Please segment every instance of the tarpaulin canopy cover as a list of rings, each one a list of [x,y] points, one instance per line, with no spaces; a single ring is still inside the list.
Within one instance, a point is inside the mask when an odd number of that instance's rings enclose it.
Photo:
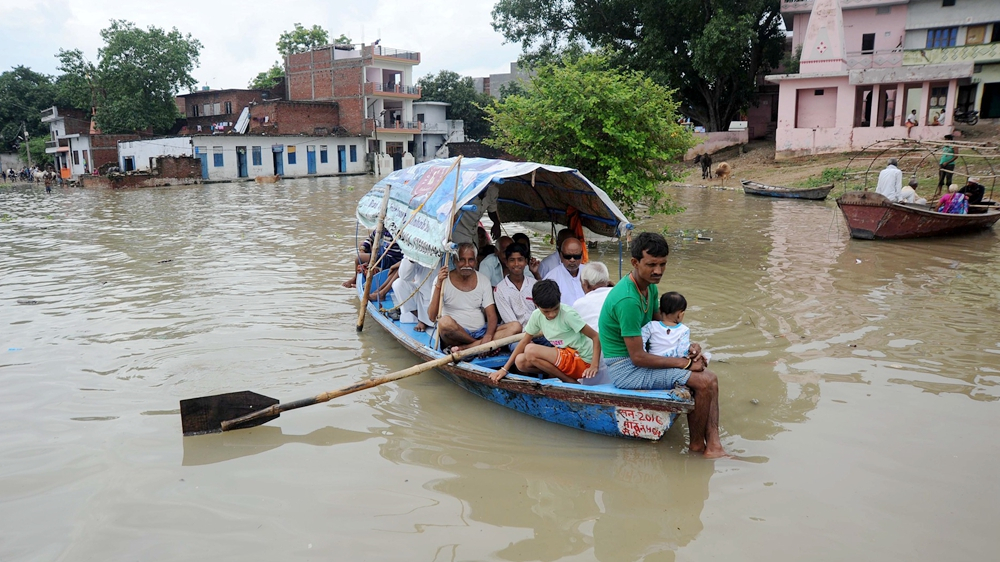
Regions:
[[[631,226],[630,222],[605,193],[575,169],[534,163],[477,158],[463,158],[459,165],[448,171],[456,159],[437,159],[393,172],[375,185],[359,202],[357,212],[358,221],[369,231],[375,227],[385,188],[391,189],[384,227],[397,236],[396,240],[405,255],[412,260],[433,268],[451,245],[447,238],[450,231],[447,224],[452,215],[453,203],[457,203],[456,220],[463,211],[461,206],[476,202],[478,194],[492,185],[499,187],[498,213],[503,222],[549,222],[566,226],[570,225],[569,209],[574,208],[583,226],[595,233],[606,236],[622,236]]]

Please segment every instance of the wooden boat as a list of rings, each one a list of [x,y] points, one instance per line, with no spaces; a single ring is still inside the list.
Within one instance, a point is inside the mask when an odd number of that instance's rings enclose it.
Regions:
[[[812,188],[794,188],[768,185],[748,180],[740,180],[745,193],[753,195],[776,197],[805,199],[810,200],[822,200],[826,198],[830,191],[834,188],[834,184]]]
[[[499,184],[499,213],[506,221],[552,221],[567,225],[567,206],[576,207],[583,223],[589,230],[606,235],[620,235],[632,227],[607,195],[575,170],[560,167],[482,159],[463,159],[460,174],[443,172],[454,160],[436,160],[395,172],[378,183],[359,203],[358,220],[369,229],[378,221],[371,209],[378,209],[386,188],[391,190],[385,225],[408,258],[434,267],[444,250],[443,243],[433,244],[420,230],[440,226],[438,201],[446,201],[446,214],[453,204],[465,205],[490,184]],[[686,388],[669,391],[635,391],[618,389],[608,382],[584,385],[512,374],[494,384],[487,376],[506,362],[508,354],[447,365],[439,370],[448,380],[489,401],[547,421],[604,435],[659,440],[671,426],[678,415],[693,410],[693,402]],[[367,303],[368,314],[404,347],[424,362],[445,356],[432,346],[432,329],[417,333],[415,324],[403,323],[388,316],[396,296],[391,291],[385,300]],[[423,178],[430,178],[441,186],[441,198],[435,201],[435,194],[422,192]],[[461,177],[463,182],[458,197],[454,199],[455,181],[452,176]],[[359,299],[363,294],[364,280],[358,275]],[[373,277],[373,286],[379,286],[384,272]]]
[[[1000,211],[990,210],[974,214],[957,214],[941,213],[922,205],[903,203],[893,203],[879,193],[865,192],[849,192],[837,199],[837,203],[845,218],[853,238],[864,239],[901,239],[960,234],[988,229],[1000,219]]]

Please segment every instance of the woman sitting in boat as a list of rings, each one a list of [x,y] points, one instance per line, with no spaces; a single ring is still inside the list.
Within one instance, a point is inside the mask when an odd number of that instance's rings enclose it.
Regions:
[[[968,201],[965,194],[959,192],[959,187],[955,184],[949,185],[949,193],[942,196],[938,203],[937,211],[942,213],[959,214],[966,214],[968,210]]]
[[[554,280],[542,280],[532,285],[532,296],[536,309],[531,313],[522,338],[504,366],[490,375],[492,381],[497,382],[508,374],[511,367],[516,364],[520,373],[548,375],[569,383],[577,383],[578,379],[595,377],[599,368],[594,358],[600,358],[600,340],[597,332],[583,320],[573,308],[561,302],[561,290]],[[555,348],[530,342],[540,335],[544,336]]]

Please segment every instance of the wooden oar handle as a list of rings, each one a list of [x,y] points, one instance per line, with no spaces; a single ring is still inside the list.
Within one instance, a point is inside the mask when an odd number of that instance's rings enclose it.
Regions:
[[[486,343],[399,371],[386,375],[362,381],[340,389],[323,393],[312,397],[274,405],[241,417],[230,420],[222,421],[221,426],[223,431],[234,429],[247,422],[261,418],[279,415],[282,412],[326,402],[335,398],[412,376],[446,364],[459,361],[465,358],[494,350],[520,340],[523,334],[518,334]]]

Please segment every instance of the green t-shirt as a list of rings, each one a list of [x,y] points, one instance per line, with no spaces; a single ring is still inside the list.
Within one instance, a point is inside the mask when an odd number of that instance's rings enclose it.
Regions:
[[[593,360],[593,343],[591,339],[580,332],[587,324],[573,308],[565,304],[560,304],[559,314],[552,320],[547,320],[541,310],[535,309],[532,313],[524,329],[526,333],[534,335],[542,334],[553,346],[560,348],[571,348],[577,352],[583,360],[590,364]]]
[[[653,314],[659,302],[658,289],[654,284],[648,287],[648,300],[642,297],[630,276],[615,285],[608,294],[601,311],[599,323],[599,331],[602,353],[605,358],[611,358],[628,356],[628,351],[624,341],[625,337],[641,336],[642,327],[652,320]]]
[[[941,165],[945,165],[953,163],[957,158],[954,154],[954,148],[946,145],[942,149],[942,155],[939,164]]]

